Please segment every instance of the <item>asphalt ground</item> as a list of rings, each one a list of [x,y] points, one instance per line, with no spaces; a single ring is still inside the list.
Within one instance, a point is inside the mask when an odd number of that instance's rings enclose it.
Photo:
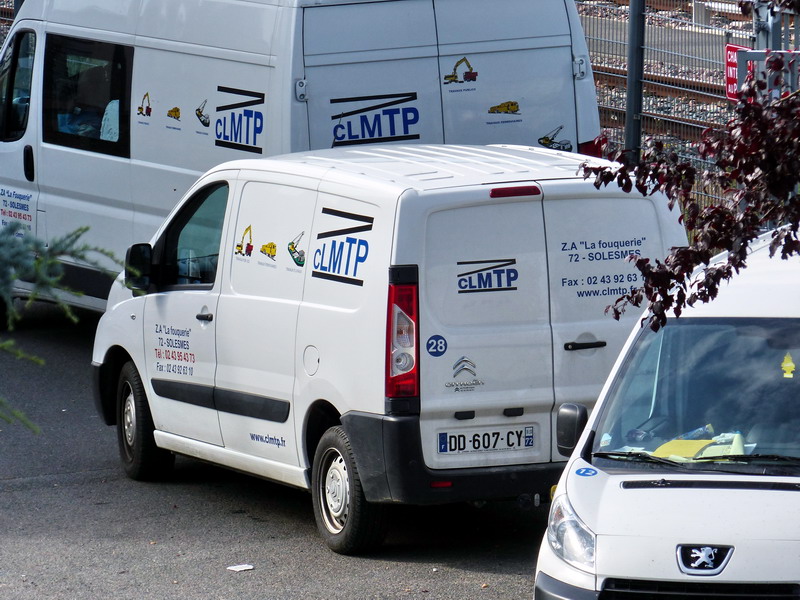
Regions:
[[[369,556],[343,557],[328,550],[317,535],[309,493],[179,457],[172,478],[160,483],[141,483],[127,479],[118,462],[116,432],[103,424],[96,413],[91,394],[90,359],[97,314],[78,311],[79,323],[72,324],[53,306],[36,303],[11,334],[0,335],[0,339],[15,339],[18,347],[45,360],[44,366],[0,354],[0,396],[19,408],[42,430],[36,435],[18,423],[10,425],[0,421],[0,597],[5,600],[52,599],[291,599],[295,598],[346,599],[422,598],[431,599],[528,599],[532,597],[535,561],[546,520],[546,508],[522,508],[511,502],[491,503],[481,508],[465,504],[435,507],[398,507],[392,510],[392,524],[384,547]],[[234,573],[227,567],[248,563],[253,569]]]

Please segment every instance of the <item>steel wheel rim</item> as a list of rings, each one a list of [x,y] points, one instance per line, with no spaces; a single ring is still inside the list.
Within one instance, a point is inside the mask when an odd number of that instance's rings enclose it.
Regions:
[[[319,481],[320,507],[324,522],[328,530],[335,534],[341,532],[346,524],[349,513],[350,497],[350,486],[347,466],[343,456],[336,449],[329,449],[324,455],[322,464],[323,468],[323,476]]]
[[[134,396],[132,389],[128,383],[125,387],[125,394],[123,402],[122,416],[123,438],[128,449],[133,449],[135,443],[136,429],[136,410]]]

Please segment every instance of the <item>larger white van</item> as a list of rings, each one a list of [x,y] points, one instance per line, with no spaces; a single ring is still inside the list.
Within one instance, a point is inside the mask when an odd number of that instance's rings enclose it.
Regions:
[[[122,461],[132,478],[148,478],[171,466],[172,453],[185,454],[312,491],[319,530],[333,549],[349,553],[368,546],[381,537],[382,503],[425,504],[526,496],[546,498],[562,467],[554,440],[554,411],[565,402],[591,405],[629,330],[603,314],[605,306],[640,280],[628,255],[658,257],[687,238],[662,196],[638,197],[612,188],[597,190],[577,172],[585,157],[548,150],[514,147],[391,145],[329,150],[223,164],[201,177],[148,244],[133,245],[126,280],[142,294],[115,283],[97,330],[93,359],[97,405],[107,424],[117,424]]]
[[[627,598],[636,599],[665,598],[800,598],[800,522],[797,517],[800,489],[800,317],[800,260],[769,258],[769,234],[747,260],[748,265],[710,304],[692,307],[657,332],[636,326],[581,436],[586,410],[566,404],[558,414],[559,446],[566,453],[575,448],[556,490],[546,536],[538,553],[535,600]]]
[[[201,0],[25,0],[4,46],[0,60],[0,224],[17,223],[46,241],[89,225],[84,241],[122,256],[130,243],[149,239],[166,214],[203,171],[228,160],[323,148],[359,146],[379,142],[476,144],[509,143],[579,151],[599,134],[599,120],[587,48],[573,0]],[[103,310],[110,280],[101,270],[69,263],[62,283],[85,294],[66,298],[70,303]]]

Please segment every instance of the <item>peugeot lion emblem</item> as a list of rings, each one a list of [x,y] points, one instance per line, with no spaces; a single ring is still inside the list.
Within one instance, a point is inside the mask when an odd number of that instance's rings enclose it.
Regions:
[[[679,545],[677,549],[677,554],[678,564],[681,571],[686,574],[691,575],[709,576],[720,574],[727,564],[733,552],[733,546],[712,546],[699,544],[697,545]]]

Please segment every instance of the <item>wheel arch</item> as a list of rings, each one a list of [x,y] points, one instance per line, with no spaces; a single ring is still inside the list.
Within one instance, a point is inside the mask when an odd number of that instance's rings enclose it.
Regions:
[[[116,398],[118,379],[123,365],[132,360],[130,354],[123,348],[119,346],[114,346],[108,349],[102,363],[95,371],[95,404],[106,425],[116,425],[117,421],[116,408]]]
[[[306,414],[306,421],[304,431],[305,448],[304,446],[306,463],[310,468],[313,464],[314,456],[320,440],[325,432],[330,428],[341,424],[341,415],[334,405],[328,401],[323,399],[319,399],[311,404]]]

